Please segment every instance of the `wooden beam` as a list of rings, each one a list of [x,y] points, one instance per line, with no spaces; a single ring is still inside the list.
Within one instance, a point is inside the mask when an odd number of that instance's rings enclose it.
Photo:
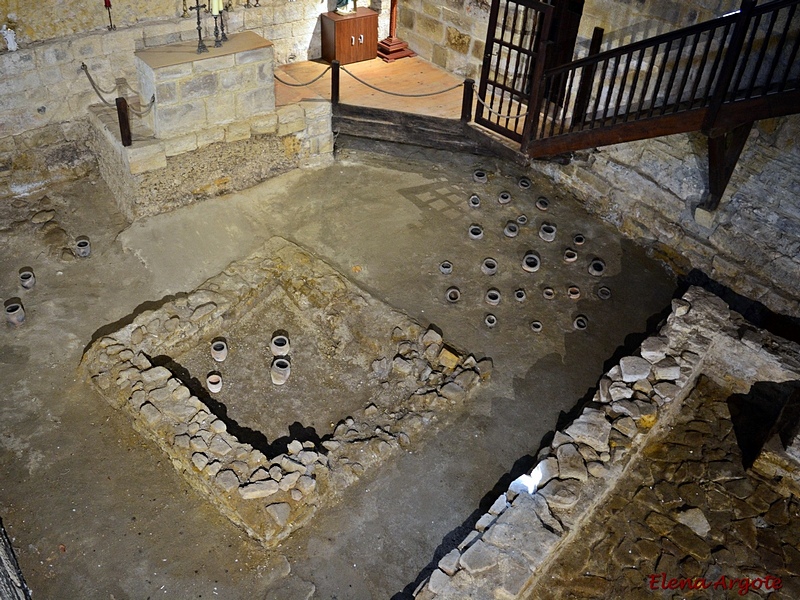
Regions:
[[[559,136],[532,141],[527,151],[528,156],[532,158],[543,158],[583,149],[656,137],[699,130],[705,113],[704,108],[681,113],[626,123],[618,123],[612,126],[580,131]]]
[[[753,121],[736,127],[721,135],[708,138],[709,176],[709,193],[701,207],[712,212],[717,208],[737,163],[753,125]]]
[[[116,97],[116,106],[122,144],[125,147],[130,147],[132,144],[132,138],[128,106],[127,100],[123,97]]]

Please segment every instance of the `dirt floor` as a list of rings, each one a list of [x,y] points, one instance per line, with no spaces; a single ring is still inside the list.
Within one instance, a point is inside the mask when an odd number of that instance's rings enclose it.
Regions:
[[[21,298],[28,318],[21,328],[0,327],[0,514],[35,598],[247,598],[307,598],[334,599],[407,598],[434,562],[460,539],[496,495],[491,492],[531,465],[544,435],[592,389],[606,364],[624,344],[632,345],[657,324],[659,314],[668,307],[675,285],[669,274],[608,225],[591,219],[578,204],[538,180],[525,194],[517,186],[520,168],[496,160],[403,148],[357,148],[353,141],[340,140],[336,164],[323,169],[294,171],[237,194],[214,199],[127,225],[99,176],[0,201],[0,296]],[[426,325],[433,323],[459,348],[495,360],[493,378],[469,399],[464,410],[447,419],[420,444],[349,489],[340,504],[323,511],[279,547],[266,552],[192,491],[158,450],[133,432],[125,416],[112,409],[78,377],[76,370],[84,349],[96,333],[172,294],[190,291],[234,261],[244,258],[276,234],[303,246],[379,299]],[[612,299],[602,301],[594,294],[601,282],[585,270],[590,255],[603,258]],[[81,234],[91,237],[92,257],[79,260],[61,252]],[[589,240],[573,264],[563,263],[562,254],[576,232]],[[534,275],[518,268],[526,249],[539,250],[544,266]],[[515,239],[503,236],[504,223],[524,212],[531,221]],[[536,233],[544,220],[558,224],[557,242],[545,244]],[[19,288],[18,270],[32,266],[38,280],[32,291]],[[479,267],[485,257],[497,258],[501,270],[489,281]],[[500,305],[491,309],[482,300],[490,285],[504,294]],[[446,303],[443,291],[457,284],[464,295],[457,305]],[[469,240],[466,228],[476,221],[485,226],[484,240]],[[590,327],[580,333],[571,326],[576,314],[586,314]],[[489,172],[488,184],[474,184],[471,173],[478,167]],[[495,313],[500,323],[491,331],[482,323],[487,312]],[[446,277],[438,271],[441,260],[452,260],[455,272]],[[470,209],[466,201],[472,192],[482,195],[481,209]],[[533,206],[540,194],[551,200],[546,215]],[[527,302],[517,303],[510,296],[519,286],[527,289]],[[566,299],[566,286],[579,285],[581,300]],[[512,202],[502,207],[496,199],[503,189],[512,193]],[[549,302],[540,296],[544,286],[552,286],[558,295]],[[545,326],[539,335],[528,326],[536,318]]]

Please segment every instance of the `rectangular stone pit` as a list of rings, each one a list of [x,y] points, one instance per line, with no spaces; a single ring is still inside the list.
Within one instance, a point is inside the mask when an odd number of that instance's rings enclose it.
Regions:
[[[245,260],[232,265],[194,291],[134,317],[122,328],[95,341],[83,357],[82,370],[108,401],[131,416],[134,428],[160,446],[177,470],[229,518],[267,546],[277,543],[369,470],[389,459],[400,447],[411,444],[445,413],[460,409],[470,389],[490,373],[491,360],[477,361],[448,347],[436,331],[424,329],[404,315],[380,303],[319,260],[285,239],[272,238],[261,250]],[[281,329],[290,336],[292,373],[285,386],[272,385],[269,374],[271,335]],[[230,348],[226,361],[217,364],[210,356],[210,341],[224,337]],[[206,375],[215,369],[223,375],[223,391],[210,395],[204,385]]]

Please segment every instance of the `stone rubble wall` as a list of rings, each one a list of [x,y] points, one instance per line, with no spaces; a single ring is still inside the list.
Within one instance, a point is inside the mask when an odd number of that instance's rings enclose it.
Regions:
[[[774,311],[788,315],[800,315],[800,145],[800,115],[756,122],[718,209],[712,212],[697,207],[707,192],[707,162],[705,138],[698,134],[683,134],[600,148],[596,151],[580,154],[567,166],[535,161],[532,168],[547,175],[583,201],[587,209],[617,226],[624,235],[653,250],[680,274],[696,268],[742,295],[761,302]]]
[[[88,143],[97,159],[100,172],[113,194],[122,213],[129,221],[175,209],[205,198],[248,188],[260,182],[297,167],[314,167],[332,162],[334,138],[331,127],[331,108],[328,102],[306,101],[278,108],[273,113],[231,123],[225,126],[194,131],[181,136],[163,140],[152,138],[139,141],[127,148],[121,145],[115,111],[98,105],[90,110],[90,137]]]
[[[601,378],[593,401],[565,430],[556,432],[550,445],[540,452],[539,461],[529,474],[518,478],[493,504],[461,543],[439,561],[438,566],[416,597],[422,599],[516,599],[526,597],[537,584],[537,575],[556,560],[561,549],[580,536],[581,526],[627,474],[628,466],[646,444],[672,424],[701,373],[733,390],[747,391],[754,381],[800,379],[800,347],[765,343],[764,334],[751,328],[719,299],[698,288],[691,288],[681,299],[673,300],[673,310],[659,334],[643,341],[637,355],[624,357]]]
[[[0,13],[0,23],[10,13],[16,14],[20,30],[30,34],[20,34],[20,49],[12,53],[0,48],[0,104],[3,108],[3,117],[0,121],[0,196],[25,193],[43,187],[49,181],[74,177],[73,170],[93,162],[87,147],[87,108],[100,102],[80,65],[85,63],[100,89],[113,90],[117,79],[125,79],[124,95],[132,101],[138,94],[138,78],[134,57],[137,50],[197,39],[196,20],[182,17],[181,3],[169,7],[139,0],[132,3],[112,2],[117,30],[106,31],[102,4],[70,7],[70,13],[56,17],[36,3],[14,2],[6,14]],[[273,43],[275,65],[321,57],[319,15],[331,7],[312,0],[290,2],[264,1],[261,7],[247,9],[237,0],[235,11],[226,14],[227,32],[253,31]],[[388,29],[388,2],[376,3],[382,37]],[[213,19],[204,14],[205,39],[213,39]],[[86,23],[97,23],[98,29],[86,33]]]
[[[80,369],[107,400],[130,417],[135,429],[158,445],[188,482],[233,522],[267,546],[273,546],[310,519],[319,507],[334,500],[343,490],[416,439],[439,420],[441,414],[463,403],[469,391],[491,373],[491,359],[478,361],[447,346],[438,332],[425,329],[358,290],[338,273],[288,241],[273,237],[258,253],[233,265],[189,294],[137,315],[128,325],[95,341],[84,355]],[[168,367],[154,366],[152,357],[177,356],[226,332],[227,324],[242,320],[276,284],[284,288],[298,305],[307,307],[311,320],[326,322],[326,306],[335,306],[338,314],[354,314],[367,325],[378,324],[387,313],[397,326],[383,338],[372,333],[371,344],[388,350],[364,368],[378,391],[368,405],[338,423],[331,438],[323,441],[324,452],[311,442],[290,441],[287,452],[270,458],[227,432],[226,426]],[[367,333],[349,332],[347,339],[356,340]]]
[[[0,597],[4,600],[30,600],[30,591],[25,582],[13,551],[13,548],[0,519]]]

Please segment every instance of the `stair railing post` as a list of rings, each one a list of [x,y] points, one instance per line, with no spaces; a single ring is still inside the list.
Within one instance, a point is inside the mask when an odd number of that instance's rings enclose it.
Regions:
[[[596,64],[586,66],[582,69],[578,89],[576,94],[574,108],[572,116],[570,130],[574,129],[578,124],[582,124],[590,101],[594,78],[596,70]],[[604,29],[596,26],[593,31],[587,58],[599,54],[601,47],[604,33]]]
[[[340,97],[340,62],[334,59],[331,63],[331,104],[333,109],[336,109],[339,103]]]
[[[473,108],[474,88],[475,81],[470,78],[464,80],[464,85],[462,101],[461,119],[462,123],[468,123],[471,118]]]
[[[537,46],[535,62],[531,78],[531,92],[528,102],[528,112],[524,123],[520,151],[525,155],[539,122],[541,109],[543,105],[545,88],[544,67],[546,59],[546,53],[552,17],[553,7],[546,5],[542,11],[543,15],[541,29],[539,33],[539,42]]]
[[[710,99],[708,108],[700,131],[707,135],[711,132],[717,119],[721,107],[725,100],[739,60],[751,19],[751,16],[757,0],[743,0],[737,20],[731,37],[731,41],[725,50],[725,54],[714,91]]]

